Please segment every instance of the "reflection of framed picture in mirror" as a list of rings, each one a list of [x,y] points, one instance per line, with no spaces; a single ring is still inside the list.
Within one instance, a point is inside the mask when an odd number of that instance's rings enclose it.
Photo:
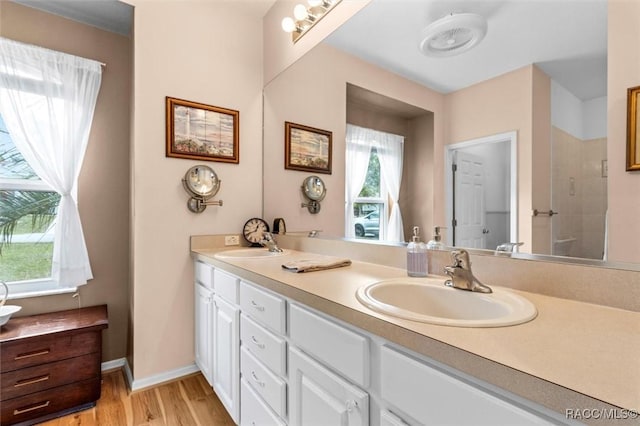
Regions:
[[[288,169],[321,173],[331,174],[332,148],[332,132],[289,122],[285,122],[285,168]]]
[[[239,163],[239,111],[173,98],[166,96],[166,156],[171,157],[233,163]]]
[[[628,88],[628,96],[627,137],[627,171],[633,171],[640,170],[640,139],[638,131],[640,127],[640,109],[638,108],[640,93],[640,86]]]

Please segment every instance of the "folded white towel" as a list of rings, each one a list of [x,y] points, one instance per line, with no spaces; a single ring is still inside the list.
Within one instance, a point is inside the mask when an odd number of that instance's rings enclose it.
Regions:
[[[351,264],[351,260],[344,258],[328,258],[324,259],[320,258],[314,259],[305,259],[292,261],[282,264],[283,268],[297,273],[308,272],[330,269],[347,266]]]

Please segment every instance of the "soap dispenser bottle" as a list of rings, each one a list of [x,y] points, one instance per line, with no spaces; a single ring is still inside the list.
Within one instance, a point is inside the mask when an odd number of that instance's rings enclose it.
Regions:
[[[427,276],[427,254],[426,245],[420,241],[419,234],[419,226],[413,226],[413,236],[407,247],[407,275],[414,277],[423,277]]]
[[[428,242],[427,245],[427,249],[436,250],[444,250],[444,245],[441,241],[441,239],[440,230],[443,228],[439,226],[435,226],[434,228],[434,232],[433,239]]]

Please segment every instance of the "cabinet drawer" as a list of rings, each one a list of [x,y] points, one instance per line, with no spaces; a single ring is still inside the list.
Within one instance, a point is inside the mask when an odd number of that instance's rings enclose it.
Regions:
[[[286,416],[286,382],[274,374],[265,367],[250,353],[243,347],[241,350],[241,370],[242,376],[251,386],[267,403],[278,415],[282,417]]]
[[[240,303],[242,311],[260,323],[270,328],[279,334],[285,334],[286,330],[286,304],[284,299],[241,281],[240,288]]]
[[[195,261],[195,281],[200,283],[207,288],[213,289],[213,278],[214,268],[210,265],[200,261]]]
[[[241,381],[241,417],[240,415],[241,426],[285,426],[285,423],[273,413],[265,403],[246,382],[243,378]]]
[[[93,378],[100,377],[100,354],[94,353],[61,361],[49,363],[0,374],[0,383],[1,387],[0,400],[5,401],[9,399],[36,392],[62,385]]]
[[[381,397],[421,423],[442,424],[506,424],[529,425],[552,424],[539,417],[485,391],[442,371],[438,368],[412,358],[384,345],[381,349]]]
[[[238,278],[218,269],[214,270],[214,291],[217,295],[230,302],[234,304],[238,304],[238,294],[239,280]]]
[[[65,410],[85,404],[91,404],[100,398],[100,377],[94,379],[58,387],[30,394],[25,396],[3,401],[1,409],[0,424],[4,425],[8,425],[28,420],[34,419],[63,410]]]
[[[29,367],[49,362],[62,360],[90,353],[101,353],[101,330],[79,333],[57,333],[49,335],[23,339],[22,340],[3,343],[0,347],[0,365],[2,373],[22,368]]]
[[[241,314],[241,337],[242,345],[246,348],[275,373],[282,376],[286,375],[286,344],[285,340],[277,336],[252,320],[247,315]]]
[[[290,309],[289,329],[292,342],[320,361],[333,368],[345,377],[364,387],[368,387],[369,375],[369,343],[367,338],[292,303]]]

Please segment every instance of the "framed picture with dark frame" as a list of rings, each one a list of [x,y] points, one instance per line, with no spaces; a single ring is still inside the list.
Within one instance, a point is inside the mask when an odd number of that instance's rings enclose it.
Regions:
[[[170,157],[232,163],[239,163],[239,111],[170,97],[166,97],[166,156]]]
[[[628,88],[627,99],[628,97],[627,110],[627,157],[626,171],[640,171],[640,94],[640,86]]]
[[[285,122],[285,169],[331,174],[332,158],[332,132],[290,122]]]

